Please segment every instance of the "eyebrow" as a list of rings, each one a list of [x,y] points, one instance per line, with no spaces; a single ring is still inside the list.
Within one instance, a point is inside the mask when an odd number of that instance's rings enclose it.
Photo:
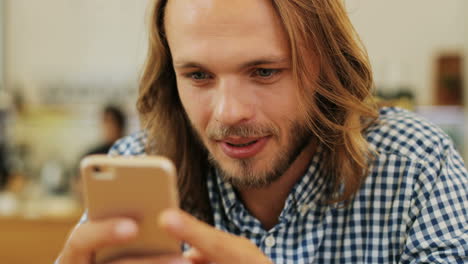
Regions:
[[[264,58],[260,58],[241,64],[242,65],[238,68],[244,68],[268,64],[278,64],[287,63],[291,60],[287,57],[262,57]],[[179,61],[181,62],[176,62],[174,63],[174,67],[182,69],[193,68],[199,68],[205,69],[209,68],[207,67],[201,63],[196,62],[192,61]]]

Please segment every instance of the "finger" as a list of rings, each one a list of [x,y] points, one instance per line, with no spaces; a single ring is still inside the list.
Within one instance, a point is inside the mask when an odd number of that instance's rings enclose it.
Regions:
[[[183,253],[183,256],[190,260],[194,264],[200,264],[209,263],[209,260],[204,257],[197,249],[193,248]]]
[[[179,255],[163,255],[165,256],[151,257],[137,258],[119,259],[121,260],[111,262],[105,264],[194,264],[190,260]]]
[[[216,229],[203,222],[199,221],[192,216],[180,210],[170,209],[163,212],[160,217],[160,224],[172,235],[178,239],[185,241],[195,248],[207,259],[218,264],[225,263],[271,263],[253,243],[244,238],[235,236],[225,232]]]
[[[115,218],[103,220],[86,222],[78,226],[71,234],[67,242],[63,251],[60,263],[90,263],[94,252],[98,249],[108,246],[124,243],[129,241],[137,236],[138,228],[137,224],[134,220],[126,218]]]

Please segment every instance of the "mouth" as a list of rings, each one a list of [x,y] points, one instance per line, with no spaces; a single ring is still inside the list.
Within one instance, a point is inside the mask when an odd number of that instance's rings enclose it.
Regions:
[[[256,143],[257,141],[258,143],[258,140],[254,140],[243,144],[238,144],[227,142],[225,143],[228,144],[229,146],[236,147],[244,147],[252,145]]]
[[[266,136],[259,138],[228,138],[218,141],[224,153],[228,156],[235,159],[243,159],[250,158],[256,155],[262,151],[268,141],[272,136]]]

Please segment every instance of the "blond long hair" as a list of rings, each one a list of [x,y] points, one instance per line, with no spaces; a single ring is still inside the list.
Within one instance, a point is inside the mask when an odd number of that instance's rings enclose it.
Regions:
[[[314,0],[271,0],[284,26],[289,38],[291,53],[292,72],[300,88],[303,109],[308,115],[307,127],[323,147],[322,166],[322,173],[329,185],[328,202],[336,202],[349,201],[360,187],[367,173],[371,156],[371,152],[362,132],[377,116],[377,110],[371,102],[373,86],[372,74],[367,54],[346,13],[341,0],[318,1]],[[164,155],[172,159],[178,170],[178,181],[182,208],[208,222],[213,221],[205,182],[210,169],[207,151],[197,138],[183,107],[178,94],[172,60],[164,30],[164,11],[168,0],[156,0],[150,23],[150,44],[145,68],[141,80],[137,105],[142,123],[148,134],[147,153]],[[317,64],[320,71],[314,74]]]

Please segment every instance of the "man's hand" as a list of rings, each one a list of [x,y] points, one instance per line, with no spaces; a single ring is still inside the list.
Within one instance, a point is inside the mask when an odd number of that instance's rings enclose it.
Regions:
[[[252,263],[261,264],[270,264],[272,263],[255,245],[245,238],[239,237],[223,232],[212,227],[179,210],[170,209],[164,212],[160,218],[160,223],[162,227],[166,229],[168,233],[178,239],[188,243],[194,248],[182,256],[162,256],[147,258],[136,258],[122,259],[111,263],[113,264],[203,264],[207,263],[226,264]],[[62,252],[59,264],[94,264],[94,253],[101,248],[114,245],[122,244],[136,238],[138,231],[138,224],[131,219],[119,218],[97,221],[91,221],[81,224],[73,231]]]
[[[160,218],[160,224],[166,229],[168,233],[172,235],[179,240],[187,242],[193,249],[184,255],[194,263],[199,264],[207,263],[226,264],[252,263],[261,264],[271,264],[272,262],[249,240],[245,238],[236,236],[216,229],[196,219],[190,215],[180,210],[171,209],[164,212]]]
[[[71,234],[61,254],[58,264],[94,264],[94,252],[101,248],[114,245],[122,244],[136,238],[138,231],[138,226],[136,222],[130,219],[120,218],[114,218],[100,221],[89,221],[78,226]],[[111,263],[113,264],[188,264],[192,263],[189,259],[180,256],[163,256],[150,258],[124,259]]]

